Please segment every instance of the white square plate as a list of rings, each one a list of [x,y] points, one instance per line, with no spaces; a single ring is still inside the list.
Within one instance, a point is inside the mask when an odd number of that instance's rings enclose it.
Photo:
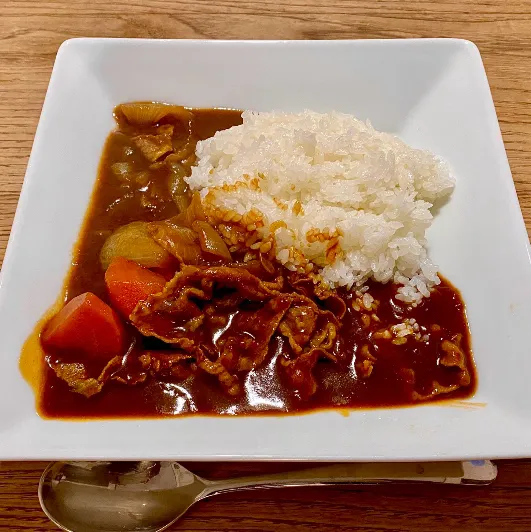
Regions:
[[[531,456],[531,362],[528,332],[531,326],[531,267],[528,242],[479,50],[470,42],[457,40],[433,40],[248,42],[75,39],[61,45],[50,82],[4,264],[0,292],[0,334],[3,355],[0,370],[0,459],[84,458],[89,459],[206,459],[419,460]],[[151,420],[118,420],[78,422],[42,420],[35,412],[35,396],[18,371],[20,347],[38,319],[57,298],[70,262],[72,249],[91,194],[104,141],[113,128],[112,109],[117,103],[135,100],[156,100],[196,107],[223,107],[262,110],[338,110],[371,120],[376,128],[397,134],[413,146],[431,150],[448,160],[458,180],[451,201],[443,208],[429,233],[430,252],[442,273],[460,289],[468,308],[479,382],[477,393],[469,402],[458,401],[407,408],[355,410],[347,417],[334,412],[282,417],[193,417]]]

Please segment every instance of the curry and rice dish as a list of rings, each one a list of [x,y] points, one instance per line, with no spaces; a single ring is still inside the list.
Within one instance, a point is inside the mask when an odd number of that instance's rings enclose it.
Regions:
[[[324,408],[396,406],[470,396],[475,390],[475,374],[464,304],[458,291],[440,275],[427,254],[425,232],[431,223],[433,202],[450,195],[455,182],[444,162],[350,116],[338,113],[257,113],[212,109],[187,109],[172,105],[139,102],[119,105],[115,110],[117,129],[107,138],[94,191],[65,287],[64,307],[45,323],[39,336],[45,359],[39,410],[45,417],[143,417],[182,414],[220,414],[293,413]]]

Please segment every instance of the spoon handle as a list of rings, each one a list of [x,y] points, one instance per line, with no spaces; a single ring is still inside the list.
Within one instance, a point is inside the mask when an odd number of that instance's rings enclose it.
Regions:
[[[274,474],[243,477],[221,481],[207,482],[207,490],[209,494],[232,490],[271,487],[298,486],[332,484],[363,483],[376,483],[394,481],[453,482],[459,482],[464,476],[463,466],[461,462],[430,462],[426,463],[345,463],[319,466],[305,469]]]

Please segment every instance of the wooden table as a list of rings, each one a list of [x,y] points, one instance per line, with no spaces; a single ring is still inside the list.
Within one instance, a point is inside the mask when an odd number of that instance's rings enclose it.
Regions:
[[[430,37],[459,37],[472,40],[478,45],[484,59],[519,197],[527,224],[531,228],[531,100],[531,3],[523,0],[414,0],[407,2],[388,0],[218,0],[90,0],[0,0],[0,261],[3,256],[34,135],[56,51],[64,39],[83,36],[97,37],[317,39]],[[313,488],[228,495],[198,505],[174,530],[223,530],[287,532],[309,530],[334,532],[338,529],[364,531],[446,531],[449,527],[459,532],[492,531],[528,532],[531,528],[531,461],[500,462],[499,478],[492,487],[472,488],[445,486],[386,486],[343,488]],[[0,529],[9,531],[30,530],[36,532],[55,529],[40,511],[36,495],[37,482],[44,463],[5,463],[0,464]],[[280,465],[196,465],[193,471],[212,476],[221,476],[236,472],[278,469]]]

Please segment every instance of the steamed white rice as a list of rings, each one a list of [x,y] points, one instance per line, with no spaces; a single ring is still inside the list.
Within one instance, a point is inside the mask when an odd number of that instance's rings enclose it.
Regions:
[[[269,237],[271,224],[283,220],[287,227],[273,226],[277,260],[292,270],[299,269],[302,261],[312,261],[327,286],[360,287],[370,279],[380,282],[393,281],[401,285],[396,298],[411,303],[419,302],[439,280],[436,267],[427,255],[425,233],[432,221],[432,202],[451,193],[455,183],[445,162],[428,152],[410,147],[395,136],[377,131],[369,124],[348,115],[335,112],[324,114],[306,111],[294,114],[278,112],[260,113],[244,112],[242,125],[220,132],[197,145],[198,163],[187,180],[192,190],[201,190],[201,196],[218,207],[244,215],[252,210],[259,212],[264,225],[256,228],[262,238]]]

